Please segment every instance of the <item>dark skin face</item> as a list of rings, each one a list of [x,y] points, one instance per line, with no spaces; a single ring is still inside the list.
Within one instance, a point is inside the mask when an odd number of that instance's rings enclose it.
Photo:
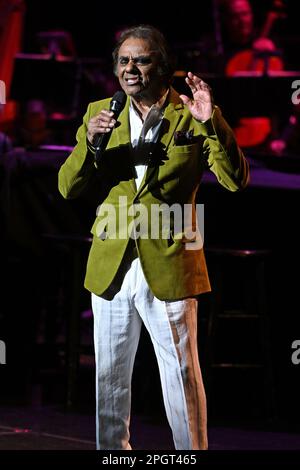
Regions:
[[[229,5],[225,20],[228,33],[233,41],[237,43],[242,45],[248,42],[251,38],[253,30],[253,15],[251,7],[248,0],[235,0]]]
[[[156,52],[152,50],[148,42],[142,39],[132,37],[124,41],[119,50],[117,68],[117,74],[120,85],[126,94],[130,96],[134,102],[149,106],[157,102],[166,91],[166,87],[162,80],[162,78],[159,74],[159,66]]]

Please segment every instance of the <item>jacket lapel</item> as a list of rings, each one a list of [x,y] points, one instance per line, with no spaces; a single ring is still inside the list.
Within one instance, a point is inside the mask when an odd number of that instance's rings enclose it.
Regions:
[[[130,145],[131,140],[130,137],[129,113],[130,99],[127,95],[127,100],[125,106],[123,110],[120,114],[118,120],[120,124],[114,131],[111,136],[108,146],[108,148],[113,147],[117,147],[126,146]],[[135,195],[137,189],[134,177],[129,182],[131,189]],[[133,162],[131,160],[127,163],[133,165]]]
[[[127,98],[125,106],[123,110],[120,114],[118,120],[121,124],[114,130],[116,131],[112,133],[112,136],[111,141],[114,135],[115,141],[112,143],[118,146],[124,145],[128,145],[129,142],[130,144],[130,136],[129,115],[129,108],[130,100],[128,96],[127,97]]]
[[[173,137],[175,131],[182,117],[182,114],[184,107],[179,97],[179,95],[171,86],[170,92],[169,103],[166,108],[164,113],[164,117],[162,125],[162,129],[160,141],[163,146],[167,149]]]
[[[167,149],[173,137],[175,131],[182,117],[182,114],[184,107],[179,97],[179,95],[171,86],[168,100],[169,102],[164,112],[164,116],[161,128],[159,141],[163,148]],[[125,106],[118,119],[120,124],[112,134],[107,148],[124,146],[130,144],[130,136],[129,113],[130,98],[128,96]],[[136,185],[134,177],[129,181],[130,187],[137,198],[148,184],[155,172],[157,166],[153,165],[148,167],[143,179],[137,191]]]

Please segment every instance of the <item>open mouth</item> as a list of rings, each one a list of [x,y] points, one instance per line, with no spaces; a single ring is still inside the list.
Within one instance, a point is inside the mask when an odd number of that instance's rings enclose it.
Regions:
[[[135,77],[125,78],[126,83],[130,86],[135,85],[141,82],[140,81],[140,80],[138,76]]]

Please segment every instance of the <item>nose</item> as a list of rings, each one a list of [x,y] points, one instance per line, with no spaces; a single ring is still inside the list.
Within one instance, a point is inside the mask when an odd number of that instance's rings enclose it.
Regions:
[[[131,57],[130,57],[127,64],[126,63],[125,71],[128,72],[132,71],[133,70],[137,70],[136,63],[135,64],[135,59]]]

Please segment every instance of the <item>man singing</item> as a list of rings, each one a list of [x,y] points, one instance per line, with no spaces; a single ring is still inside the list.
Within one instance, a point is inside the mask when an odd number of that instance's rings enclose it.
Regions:
[[[196,231],[185,226],[180,231],[171,216],[167,228],[165,223],[158,224],[158,236],[151,236],[151,226],[158,223],[151,216],[154,207],[190,209],[192,229],[196,228],[195,198],[204,169],[209,167],[223,186],[233,192],[246,187],[248,176],[248,165],[218,107],[213,105],[210,87],[200,78],[189,71],[186,80],[192,96],[178,95],[171,85],[174,68],[170,53],[163,35],[152,26],[140,25],[123,31],[113,53],[115,73],[125,94],[124,108],[118,117],[109,109],[111,100],[107,99],[90,104],[77,134],[77,145],[59,171],[59,189],[64,198],[76,198],[93,180],[97,184],[100,205],[91,231],[94,235],[87,265],[85,286],[92,294],[96,369],[97,449],[131,449],[129,429],[131,400],[131,377],[142,324],[147,328],[157,357],[167,418],[173,433],[175,449],[208,449],[207,432],[206,400],[197,351],[197,295],[210,290],[203,249]],[[108,144],[97,150],[99,141],[106,133],[110,135]],[[143,214],[134,225],[134,218],[138,213]]]

